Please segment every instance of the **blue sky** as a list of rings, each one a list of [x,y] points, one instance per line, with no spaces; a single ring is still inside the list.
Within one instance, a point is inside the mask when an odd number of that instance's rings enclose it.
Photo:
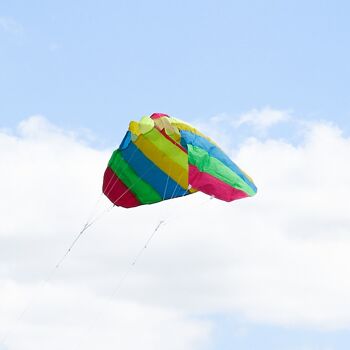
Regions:
[[[109,145],[113,143],[115,131],[125,126],[128,120],[155,111],[161,111],[187,119],[207,118],[220,113],[238,115],[244,111],[269,105],[279,109],[291,109],[306,118],[331,119],[347,129],[350,107],[348,96],[350,50],[348,43],[349,34],[348,14],[350,5],[345,1],[246,1],[84,1],[34,1],[14,1],[2,1],[0,8],[1,17],[18,23],[5,30],[0,30],[1,50],[0,63],[1,71],[1,122],[13,125],[26,116],[40,113],[64,127],[91,129]]]
[[[105,1],[37,1],[4,0],[0,4],[0,129],[15,130],[20,122],[34,115],[42,115],[50,123],[62,129],[95,136],[90,141],[91,147],[101,150],[118,144],[130,120],[155,112],[163,112],[179,118],[194,121],[220,131],[220,127],[213,117],[219,116],[224,120],[238,120],[246,113],[254,116],[251,111],[276,110],[289,116],[294,121],[269,130],[255,129],[251,121],[251,129],[241,129],[242,135],[237,138],[241,142],[253,133],[258,140],[282,138],[291,145],[298,143],[299,136],[296,125],[324,121],[338,126],[346,137],[350,131],[350,24],[349,19],[350,3],[346,1],[220,1],[183,1]],[[335,329],[296,321],[286,322],[270,322],[260,316],[245,317],[251,312],[228,314],[208,311],[198,317],[212,322],[212,336],[202,349],[227,349],[344,350],[349,348],[350,340],[349,326],[345,323]],[[310,139],[317,134],[320,130],[312,129]],[[12,350],[18,347],[5,347],[0,349]],[[268,146],[261,141],[261,148]],[[310,145],[320,144],[310,141]],[[332,136],[329,142],[337,138]]]
[[[350,342],[350,335],[348,331],[339,331],[329,332],[298,329],[286,327],[277,328],[266,325],[260,325],[250,326],[231,319],[219,318],[216,324],[216,341],[212,348],[225,350],[236,349],[244,350],[257,349],[261,350],[278,349],[292,350],[299,349],[335,349],[342,350],[348,349]]]

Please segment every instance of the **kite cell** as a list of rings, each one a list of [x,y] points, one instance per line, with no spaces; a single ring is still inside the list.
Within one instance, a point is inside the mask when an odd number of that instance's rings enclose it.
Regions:
[[[118,149],[113,152],[104,175],[103,186],[103,192],[113,204],[127,208],[135,207],[140,205],[156,203],[161,201],[191,194],[200,191],[221,200],[230,201],[255,195],[257,190],[251,178],[243,171],[218,147],[216,143],[189,124],[180,120],[161,113],[155,113],[148,117],[143,117],[139,122],[131,121],[127,132]]]

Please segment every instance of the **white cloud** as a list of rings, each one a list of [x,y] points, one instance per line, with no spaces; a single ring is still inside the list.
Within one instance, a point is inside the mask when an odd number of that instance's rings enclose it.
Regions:
[[[21,24],[19,23],[14,19],[10,17],[0,17],[0,28],[4,31],[8,33],[17,35],[22,33],[23,32],[23,28]]]
[[[279,126],[279,139],[287,136],[299,139],[299,133],[306,126],[306,122],[293,118],[291,110],[281,110],[269,107],[265,107],[260,109],[253,109],[247,112],[237,116],[225,113],[219,114],[205,120],[195,120],[191,123],[196,126],[203,132],[214,140],[219,140],[220,145],[226,152],[230,152],[248,139],[252,135],[265,138],[271,136],[271,132],[275,131],[276,138],[276,130],[272,130],[272,127]],[[282,130],[287,126],[288,128],[287,134]]]
[[[0,132],[0,157],[4,166],[0,176],[0,209],[2,216],[0,223],[0,336],[34,293],[38,301],[20,322],[14,336],[8,338],[7,347],[12,350],[23,348],[25,341],[27,349],[83,346],[87,349],[95,347],[97,339],[110,339],[110,349],[120,344],[124,349],[135,348],[142,343],[144,349],[199,349],[210,337],[210,326],[193,316],[205,316],[212,313],[236,314],[249,321],[301,327],[328,328],[350,328],[349,282],[350,264],[350,222],[347,206],[350,189],[350,168],[347,161],[350,150],[350,142],[334,125],[312,124],[305,131],[305,142],[297,146],[278,140],[249,139],[235,152],[237,161],[256,181],[259,191],[256,197],[232,203],[224,203],[199,194],[159,204],[127,210],[116,207],[86,232],[47,288],[38,288],[38,283],[51,269],[84,223],[100,192],[103,172],[111,151],[99,151],[88,146],[73,134],[62,131],[41,117],[35,117],[22,122],[16,134]],[[165,218],[167,222],[158,233],[117,296],[111,298],[111,293],[130,262],[159,221]],[[101,317],[92,334],[87,334],[88,322],[101,312]],[[108,202],[101,196],[99,208],[108,207]],[[176,333],[178,343],[168,341]]]
[[[17,301],[28,299],[28,295],[40,295],[35,300],[30,315],[25,314],[18,325],[14,324],[11,333],[7,336],[9,349],[32,349],[39,348],[60,349],[64,348],[71,349],[83,348],[88,349],[94,349],[101,347],[108,349],[119,347],[125,349],[133,349],[143,347],[147,349],[164,349],[165,343],[171,349],[193,349],[205,339],[208,331],[208,325],[204,322],[192,321],[176,310],[149,306],[128,301],[109,300],[95,295],[86,289],[74,288],[63,285],[48,286],[44,289],[36,287],[29,287],[7,284],[1,284],[1,295],[4,306],[0,315],[1,325],[5,328],[9,326],[3,316],[4,312],[19,313],[24,304]],[[168,340],[171,336],[172,342],[168,345]],[[172,336],[178,334],[177,338]]]
[[[291,120],[291,116],[290,111],[286,110],[281,110],[273,109],[270,107],[265,107],[261,109],[254,109],[246,113],[242,114],[234,124],[237,128],[238,127],[244,124],[248,124],[253,126],[259,131],[264,131],[274,125],[285,122]]]

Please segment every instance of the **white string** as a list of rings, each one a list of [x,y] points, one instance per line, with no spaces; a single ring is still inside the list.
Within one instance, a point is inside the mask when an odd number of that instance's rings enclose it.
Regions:
[[[135,266],[159,230],[161,226],[165,224],[175,216],[179,215],[178,211],[175,215],[170,216],[165,220],[160,220],[154,229],[148,237],[146,241],[142,247],[129,264],[126,270],[122,276],[119,280],[110,296],[110,300],[114,298],[118,295],[122,288],[125,282]],[[87,332],[89,335],[93,331],[102,316],[101,312],[97,317],[95,317]],[[181,173],[178,180],[175,188],[170,199],[172,199],[175,194],[176,190],[183,175],[183,173]],[[181,197],[185,196],[192,187],[190,184]],[[166,183],[164,192],[163,197],[164,198],[167,185]],[[210,197],[209,200],[210,200],[214,197]]]
[[[94,223],[100,219],[115,206],[114,204],[107,208],[98,215],[94,217],[94,213],[104,193],[101,193],[98,199],[95,203],[86,222],[81,230],[74,239],[64,254],[57,262],[52,270],[48,274],[46,278],[42,280],[39,284],[39,289],[42,290],[51,280],[54,276],[56,272],[63,263],[78,241],[88,228],[90,228]],[[0,345],[5,345],[6,341],[9,337],[17,328],[19,323],[27,312],[31,309],[36,302],[37,296],[34,296],[25,307],[18,316],[15,320],[14,326],[9,328],[1,340]],[[141,176],[135,183],[121,194],[116,201],[116,202],[120,199],[137,183],[141,180]],[[119,176],[106,194],[107,198],[119,180]],[[130,161],[133,157],[136,152],[135,148],[130,157]],[[112,177],[107,184],[106,190],[110,184],[113,177]],[[127,167],[126,164],[122,171],[123,173]],[[145,172],[147,173],[150,169]]]
[[[51,280],[56,272],[80,237],[89,227],[99,219],[107,212],[112,208],[108,208],[97,217],[91,220],[92,216],[90,213],[90,218],[87,220],[82,229],[72,243],[69,248],[63,256],[58,261],[55,265],[53,269],[49,272],[45,278],[39,282],[39,290],[42,290]],[[17,328],[19,323],[27,312],[30,310],[37,300],[37,295],[33,296],[25,307],[17,317],[14,322],[14,325],[8,329],[1,340],[0,345],[5,345],[6,341],[9,337]],[[101,194],[98,199],[92,208],[96,208],[98,204],[101,199]]]
[[[145,251],[148,247],[150,243],[160,228],[173,219],[179,216],[180,214],[179,212],[175,212],[172,216],[170,216],[165,220],[160,220],[155,228],[152,232],[147,239],[145,243],[129,264],[127,269],[119,280],[109,298],[110,302],[113,298],[117,297],[121,290],[125,282],[134,269],[135,266]],[[102,311],[94,319],[90,325],[89,330],[88,328],[87,334],[91,334],[96,327],[102,316]],[[212,200],[215,196],[211,196],[207,198],[200,203],[200,208],[206,203]],[[189,185],[187,190],[182,197],[187,193],[187,191],[191,189],[191,185]],[[81,349],[81,345],[75,349],[77,350]]]
[[[115,206],[114,204],[93,218],[91,214],[82,229],[74,239],[65,253],[56,264],[45,280],[43,279],[41,288],[47,284],[51,280],[55,273],[62,264],[86,230],[90,227],[105,214],[111,210]],[[127,269],[119,281],[111,296],[114,297],[119,293],[125,281],[140,258],[149,245],[151,241],[159,230],[162,225],[167,221],[161,219],[143,246],[135,256]],[[35,303],[35,297],[31,301],[21,313],[15,322],[15,326],[6,333],[0,344],[4,345],[9,336],[15,329],[20,321]],[[154,165],[152,164],[141,177],[131,186],[120,195],[116,202],[132,189]],[[181,180],[183,173],[181,173],[172,194],[171,199],[173,198]],[[168,175],[163,195],[163,201],[165,197],[170,175]],[[118,178],[106,194],[108,196],[120,179]],[[191,188],[190,184],[181,197],[185,196]],[[102,194],[101,194],[93,209],[95,209],[101,198]],[[111,178],[106,186],[106,190],[111,183]],[[131,159],[134,155],[135,151],[131,154]],[[127,166],[122,170],[124,171]],[[169,221],[170,217],[166,220]],[[214,197],[210,197],[211,200]]]

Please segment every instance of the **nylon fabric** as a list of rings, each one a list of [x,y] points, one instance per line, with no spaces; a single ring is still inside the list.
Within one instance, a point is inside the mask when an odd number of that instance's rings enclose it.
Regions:
[[[128,208],[144,204],[149,204],[184,196],[200,191],[209,195],[225,201],[230,201],[255,195],[257,189],[252,179],[225,154],[217,144],[190,124],[162,113],[155,113],[148,117],[143,117],[139,122],[131,121],[127,132],[118,150],[113,153],[105,173],[103,187],[103,193],[116,205]]]

